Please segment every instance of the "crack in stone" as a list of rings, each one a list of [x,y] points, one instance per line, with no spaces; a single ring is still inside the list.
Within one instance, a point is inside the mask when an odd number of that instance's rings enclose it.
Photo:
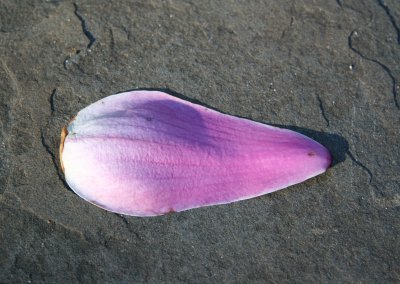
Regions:
[[[68,61],[70,57],[68,57],[64,60],[63,65],[64,69],[67,70],[68,70],[68,65],[67,67]]]
[[[73,3],[74,7],[74,13],[79,20],[80,20],[82,28],[82,30],[85,35],[89,40],[89,44],[87,45],[87,49],[90,49],[93,44],[96,40],[96,39],[92,33],[88,30],[85,19],[82,16],[79,12],[78,9],[78,5],[75,3]]]
[[[327,125],[328,128],[330,126],[330,122],[327,117],[325,112],[323,104],[321,99],[317,94],[318,103],[319,101],[319,106],[321,113],[321,114],[323,117]]]
[[[120,218],[127,227],[129,226],[129,222],[128,221],[125,217],[125,216],[121,214],[117,214],[116,212],[116,216]]]
[[[396,87],[397,83],[395,78],[391,71],[386,65],[375,59],[371,58],[368,57],[361,53],[360,51],[353,47],[352,38],[357,35],[356,31],[354,29],[350,34],[348,38],[348,45],[351,50],[361,57],[361,58],[374,63],[380,66],[387,74],[390,78],[392,82],[392,91],[394,102],[395,105],[397,109],[400,109],[399,103],[397,97],[397,92]]]
[[[370,169],[362,163],[356,159],[352,153],[351,153],[349,149],[346,153],[349,156],[353,163],[354,163],[359,166],[365,171],[368,173],[369,177],[369,184],[371,184],[373,179],[373,175]]]
[[[385,3],[383,0],[377,0],[378,3],[380,7],[384,10],[388,17],[391,23],[396,31],[397,35],[397,42],[400,46],[400,29],[395,20],[395,19],[391,13],[389,8]]]
[[[109,29],[110,37],[110,47],[111,53],[114,57],[115,49],[115,43],[114,34],[112,28]]]
[[[340,1],[342,0],[336,0],[336,2],[342,9],[343,5],[342,2]]]
[[[1,58],[0,60],[3,66],[3,70],[5,71],[7,75],[10,79],[13,87],[16,93],[16,96],[19,100],[21,96],[21,92],[17,77],[16,77],[15,73],[11,70],[9,68],[5,61],[4,62]]]
[[[69,187],[65,180],[61,171],[58,165],[56,156],[55,155],[52,151],[47,143],[46,144],[45,138],[43,132],[43,130],[41,130],[41,141],[42,145],[45,149],[47,153],[51,156],[52,161],[56,171],[59,179],[68,190],[69,188]]]
[[[129,232],[134,234],[136,238],[140,240],[141,238],[139,234],[135,231],[130,228],[129,223],[126,217],[127,216],[125,216],[121,214],[115,213],[115,217],[116,216],[120,219],[121,219],[125,226]]]
[[[50,107],[51,109],[51,113],[54,114],[55,110],[55,97],[57,93],[57,89],[54,89],[52,92],[52,93],[49,98]]]
[[[79,236],[82,240],[87,241],[84,234],[80,231],[74,228],[59,222],[57,222],[54,220],[50,220],[43,218],[35,212],[30,208],[26,207],[22,202],[19,197],[14,194],[19,200],[20,203],[18,208],[13,207],[3,202],[2,207],[6,209],[22,212],[30,216],[40,222],[40,220],[44,224],[48,224],[52,225],[59,226],[65,230],[75,234]]]
[[[0,62],[5,74],[9,79],[11,84],[11,87],[15,93],[15,96],[10,96],[10,106],[4,115],[4,120],[2,126],[4,130],[5,128],[4,134],[5,133],[13,129],[13,113],[18,106],[22,100],[21,91],[19,83],[16,74],[10,69],[5,61],[0,57]],[[0,191],[1,194],[4,194],[9,188],[9,175],[13,172],[12,168],[14,163],[13,159],[9,159],[8,152],[9,147],[12,143],[12,135],[4,135],[3,140],[5,152],[2,158],[3,165],[2,166],[2,172],[6,172],[5,178],[2,177],[3,187]]]
[[[294,21],[294,17],[291,17],[289,25],[285,28],[284,29],[281,34],[281,37],[279,38],[283,39],[284,38],[287,31],[289,31],[289,30],[293,25]]]

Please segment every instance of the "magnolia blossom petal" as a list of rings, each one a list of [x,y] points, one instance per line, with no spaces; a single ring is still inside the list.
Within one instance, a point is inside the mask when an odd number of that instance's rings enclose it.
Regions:
[[[199,207],[233,202],[258,196],[278,190],[303,181],[326,171],[331,163],[331,156],[327,149],[312,139],[295,132],[224,114],[157,91],[134,91],[106,97],[81,110],[63,131],[60,153],[66,180],[70,187],[82,198],[107,210],[123,214],[137,216],[152,216]]]

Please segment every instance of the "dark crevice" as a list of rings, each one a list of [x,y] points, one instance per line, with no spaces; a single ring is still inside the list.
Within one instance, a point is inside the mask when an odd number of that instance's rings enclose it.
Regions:
[[[356,159],[350,151],[349,149],[346,153],[350,158],[353,162],[354,163],[361,167],[362,169],[368,173],[369,177],[369,183],[371,184],[373,179],[373,175],[370,169]]]
[[[352,38],[356,33],[355,31],[352,31],[348,38],[348,45],[350,49],[362,58],[378,65],[387,73],[390,78],[392,82],[392,92],[395,105],[397,109],[400,109],[399,102],[398,104],[396,85],[397,85],[396,80],[390,69],[385,65],[379,61],[375,59],[367,57],[355,48],[353,47]]]
[[[319,106],[321,113],[323,117],[326,122],[328,128],[330,125],[330,123],[326,115],[323,105],[321,98],[318,95],[317,97],[319,104]]]
[[[75,63],[76,69],[77,67],[77,70],[83,74],[85,74],[85,72],[81,66],[77,63],[76,65]]]
[[[384,10],[388,17],[391,23],[396,31],[397,35],[397,42],[400,46],[400,29],[395,20],[395,19],[391,13],[389,7],[385,4],[383,0],[379,0],[377,1],[379,5],[380,6],[381,6],[383,10]]]
[[[140,236],[136,231],[132,230],[126,216],[121,214],[115,213],[116,216],[120,219],[121,219],[124,224],[128,230],[129,232],[134,234],[136,238],[140,240],[141,238]]]
[[[63,65],[64,69],[67,70],[68,68],[67,64],[69,59],[71,58],[69,57],[68,57],[64,60]]]
[[[122,220],[124,224],[128,227],[129,226],[129,222],[127,220],[124,215],[116,213],[115,214],[116,216]]]
[[[55,97],[57,93],[57,89],[54,89],[52,92],[51,97],[50,95],[49,101],[52,115],[55,111]]]
[[[287,27],[282,31],[281,36],[280,38],[282,39],[284,38],[286,33],[292,26],[294,22],[294,19],[295,18],[291,17],[290,22],[288,26],[289,27]]]
[[[92,33],[88,30],[85,19],[84,19],[80,13],[79,13],[77,4],[75,3],[73,3],[74,7],[75,8],[74,13],[77,17],[80,20],[83,32],[88,39],[89,39],[89,43],[87,46],[88,49],[91,48],[91,47],[96,40],[96,39]]]
[[[110,46],[111,54],[114,54],[115,52],[115,42],[113,30],[110,27],[109,31],[110,35]]]
[[[336,0],[336,2],[342,9],[343,5],[341,0]]]
[[[41,142],[46,151],[51,157],[53,163],[58,176],[58,177],[67,189],[69,189],[69,187],[65,180],[57,162],[57,159],[55,155],[52,151],[48,144],[46,143],[45,138],[43,132],[43,130],[41,130]]]

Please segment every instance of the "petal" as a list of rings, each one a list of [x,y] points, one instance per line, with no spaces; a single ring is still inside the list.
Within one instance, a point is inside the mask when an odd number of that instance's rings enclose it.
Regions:
[[[67,183],[82,198],[110,211],[133,216],[152,216],[199,207],[233,202],[258,196],[278,190],[303,181],[326,171],[331,162],[331,157],[327,149],[318,143],[307,137],[295,132],[220,113],[157,91],[135,91],[109,96],[80,111],[64,132],[65,136],[61,144],[61,158]]]

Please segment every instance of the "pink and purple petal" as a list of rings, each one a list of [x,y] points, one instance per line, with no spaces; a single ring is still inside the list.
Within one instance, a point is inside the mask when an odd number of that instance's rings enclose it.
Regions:
[[[278,190],[303,181],[322,173],[330,166],[331,160],[328,150],[314,140],[295,132],[224,114],[180,99],[159,91],[134,91],[110,96],[96,102],[80,111],[64,132],[65,136],[61,144],[61,158],[67,183],[82,198],[110,211],[133,216],[152,216],[199,207],[233,202],[258,196]]]

